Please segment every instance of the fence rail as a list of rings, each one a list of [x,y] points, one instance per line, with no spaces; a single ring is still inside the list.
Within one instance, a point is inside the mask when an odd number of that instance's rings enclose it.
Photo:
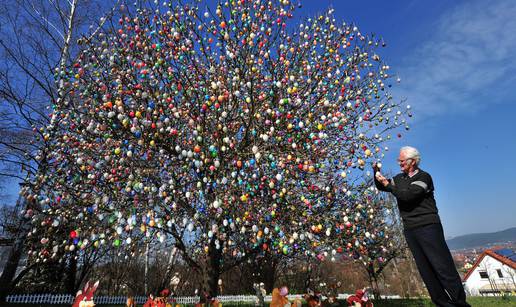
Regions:
[[[9,295],[6,299],[8,303],[21,303],[40,304],[38,303],[45,304],[71,304],[73,301],[73,296],[65,294],[24,294],[20,295]]]
[[[74,297],[68,294],[22,294],[20,295],[11,295],[7,296],[7,303],[13,303],[38,304],[72,304]],[[125,305],[127,298],[126,296],[94,296],[94,302],[99,305]],[[233,302],[253,302],[257,301],[257,297],[254,295],[228,295],[226,296],[220,296],[216,298],[222,303]],[[195,304],[199,302],[200,298],[197,296],[185,296],[181,297],[175,297],[175,301],[179,304]],[[144,296],[136,296],[134,299],[136,304],[144,304],[148,298]],[[299,294],[292,295],[288,295],[289,300],[302,299],[303,295]],[[350,294],[338,294],[338,299],[342,300],[347,298]],[[270,302],[272,298],[269,294],[268,296],[263,297],[266,302]],[[383,296],[386,298],[401,298],[398,296]]]

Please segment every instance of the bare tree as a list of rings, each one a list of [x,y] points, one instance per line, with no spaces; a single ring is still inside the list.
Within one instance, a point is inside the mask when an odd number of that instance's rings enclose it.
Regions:
[[[66,85],[63,79],[65,71],[79,50],[76,42],[79,37],[95,29],[99,22],[98,17],[103,12],[94,1],[70,0],[63,1],[39,0],[17,0],[1,2],[0,8],[0,82],[0,177],[27,183],[43,179],[47,171],[48,140],[51,134],[51,129],[44,132],[38,128],[57,123],[60,105],[65,103],[67,96]],[[25,246],[25,239],[30,230],[30,219],[21,220],[8,261],[0,278],[0,302],[24,274],[19,275],[14,279],[20,258]],[[33,198],[27,201],[20,200],[26,206],[25,211],[30,213],[39,209],[39,202]],[[94,25],[91,29],[86,25]],[[50,118],[47,113],[52,112]]]
[[[505,287],[506,289],[510,289],[511,288],[516,290],[516,270],[513,268],[504,264],[502,267],[501,271],[504,278]]]

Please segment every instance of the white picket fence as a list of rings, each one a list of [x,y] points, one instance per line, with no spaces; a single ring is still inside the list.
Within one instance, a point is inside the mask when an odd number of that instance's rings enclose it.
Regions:
[[[44,304],[71,304],[74,298],[72,295],[64,294],[22,294],[20,295],[10,295],[6,298],[8,303]],[[126,303],[127,297],[123,296],[94,296],[94,302],[99,305],[123,305]],[[255,302],[258,298],[253,295],[230,295],[226,296],[220,296],[217,298],[221,303],[232,302]],[[200,301],[200,297],[198,296],[175,297],[176,302],[180,304],[195,304]],[[147,297],[143,296],[134,297],[136,305],[146,303]],[[302,297],[302,295],[289,295],[289,300],[297,299]],[[264,297],[264,301],[271,301],[271,295]]]
[[[7,298],[7,303],[43,304],[71,304],[74,298],[72,295],[64,294],[22,294],[20,295],[9,295]],[[95,304],[100,305],[125,305],[127,298],[126,296],[95,296],[94,299]],[[222,303],[233,302],[251,303],[256,301],[257,297],[253,295],[229,295],[227,296],[220,296],[216,298]],[[200,298],[197,296],[187,296],[183,297],[175,297],[177,304],[195,304],[199,302]],[[147,297],[143,296],[134,297],[136,305],[146,303]],[[288,295],[289,300],[302,299],[303,295],[299,294]],[[343,300],[347,298],[350,294],[339,294],[338,299]],[[272,297],[269,295],[263,299],[267,302],[271,301]],[[385,298],[401,298],[398,296],[385,296]]]
[[[23,294],[19,295],[9,295],[6,299],[8,303],[22,303],[39,304],[37,303],[46,304],[71,304],[73,300],[73,296],[66,294]]]

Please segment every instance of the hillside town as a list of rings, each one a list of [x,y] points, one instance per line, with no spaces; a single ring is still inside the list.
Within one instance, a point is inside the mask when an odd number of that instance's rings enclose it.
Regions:
[[[516,293],[516,242],[507,242],[505,243],[499,243],[482,247],[470,248],[458,250],[453,250],[452,254],[458,270],[461,275],[466,291],[471,295],[502,295],[505,293]]]

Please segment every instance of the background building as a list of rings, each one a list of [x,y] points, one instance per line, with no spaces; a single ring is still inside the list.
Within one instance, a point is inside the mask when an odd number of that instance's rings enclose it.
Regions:
[[[507,292],[516,292],[516,254],[513,250],[507,249],[492,250],[488,249],[482,253],[475,263],[465,276],[464,279],[465,288],[469,295],[495,295]]]

